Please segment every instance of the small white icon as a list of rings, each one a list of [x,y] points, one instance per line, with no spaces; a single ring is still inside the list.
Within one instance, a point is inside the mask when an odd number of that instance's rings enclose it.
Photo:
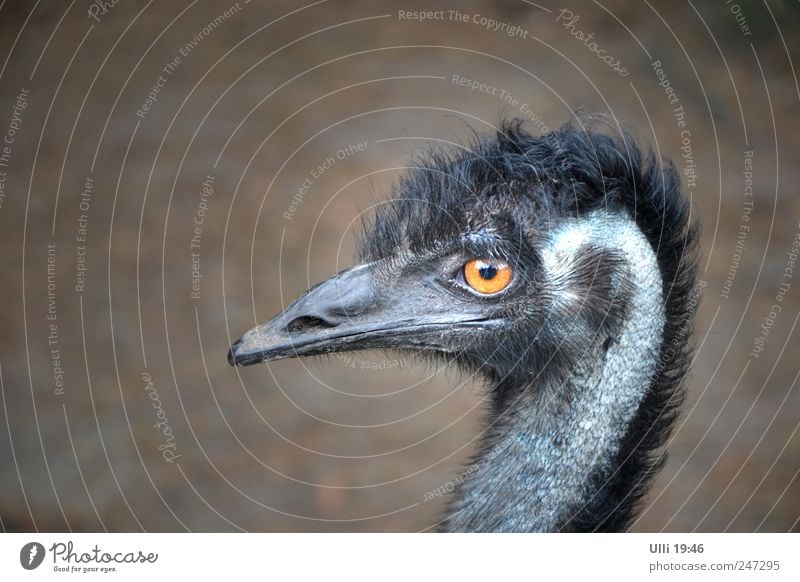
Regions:
[[[28,565],[30,566],[32,565],[34,560],[38,553],[38,549],[37,545],[32,545],[30,549],[29,556]]]

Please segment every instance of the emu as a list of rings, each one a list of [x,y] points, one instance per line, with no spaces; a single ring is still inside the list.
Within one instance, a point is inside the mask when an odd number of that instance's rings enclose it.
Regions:
[[[696,278],[698,226],[691,218],[675,167],[638,147],[627,131],[608,132],[588,118],[539,137],[527,133],[521,120],[505,122],[494,136],[477,136],[460,150],[426,152],[402,179],[365,230],[359,249],[360,263],[311,288],[275,318],[247,332],[229,349],[229,363],[242,366],[285,358],[374,348],[409,351],[451,363],[484,379],[491,393],[491,409],[483,439],[439,526],[442,531],[618,531],[628,529],[651,479],[664,463],[663,446],[680,407],[691,352],[692,310],[688,309]]]

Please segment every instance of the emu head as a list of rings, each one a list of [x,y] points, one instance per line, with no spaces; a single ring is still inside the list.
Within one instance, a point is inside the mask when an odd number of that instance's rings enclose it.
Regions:
[[[624,136],[617,138],[567,127],[538,138],[525,133],[518,121],[503,126],[492,138],[477,138],[472,144],[450,153],[433,152],[418,160],[398,184],[391,199],[380,206],[360,245],[360,263],[311,288],[275,318],[250,330],[232,346],[228,356],[231,364],[245,365],[291,357],[375,348],[410,350],[441,356],[500,385],[524,383],[545,370],[564,366],[574,348],[592,341],[607,341],[626,314],[626,262],[615,250],[582,242],[579,225],[594,213],[609,213],[652,222],[662,212],[651,204],[663,187],[677,188],[677,177],[661,168],[658,188],[654,171],[645,171],[639,150]]]

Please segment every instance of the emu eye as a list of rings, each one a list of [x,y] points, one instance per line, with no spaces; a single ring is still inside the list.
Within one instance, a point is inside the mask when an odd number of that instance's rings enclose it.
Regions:
[[[506,288],[510,284],[513,272],[509,264],[503,261],[491,259],[473,259],[465,264],[463,268],[463,273],[465,281],[471,288],[479,293],[487,295],[492,295],[498,293]]]

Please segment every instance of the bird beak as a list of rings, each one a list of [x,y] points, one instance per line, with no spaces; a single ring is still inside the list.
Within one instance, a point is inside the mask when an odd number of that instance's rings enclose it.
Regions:
[[[418,281],[412,284],[379,284],[375,276],[375,262],[347,269],[310,289],[281,313],[269,321],[250,330],[231,346],[228,356],[230,365],[243,366],[286,358],[367,349],[400,348],[435,349],[446,350],[446,330],[486,322],[482,315],[468,309],[453,309],[453,304],[437,299],[437,294],[427,285]]]

